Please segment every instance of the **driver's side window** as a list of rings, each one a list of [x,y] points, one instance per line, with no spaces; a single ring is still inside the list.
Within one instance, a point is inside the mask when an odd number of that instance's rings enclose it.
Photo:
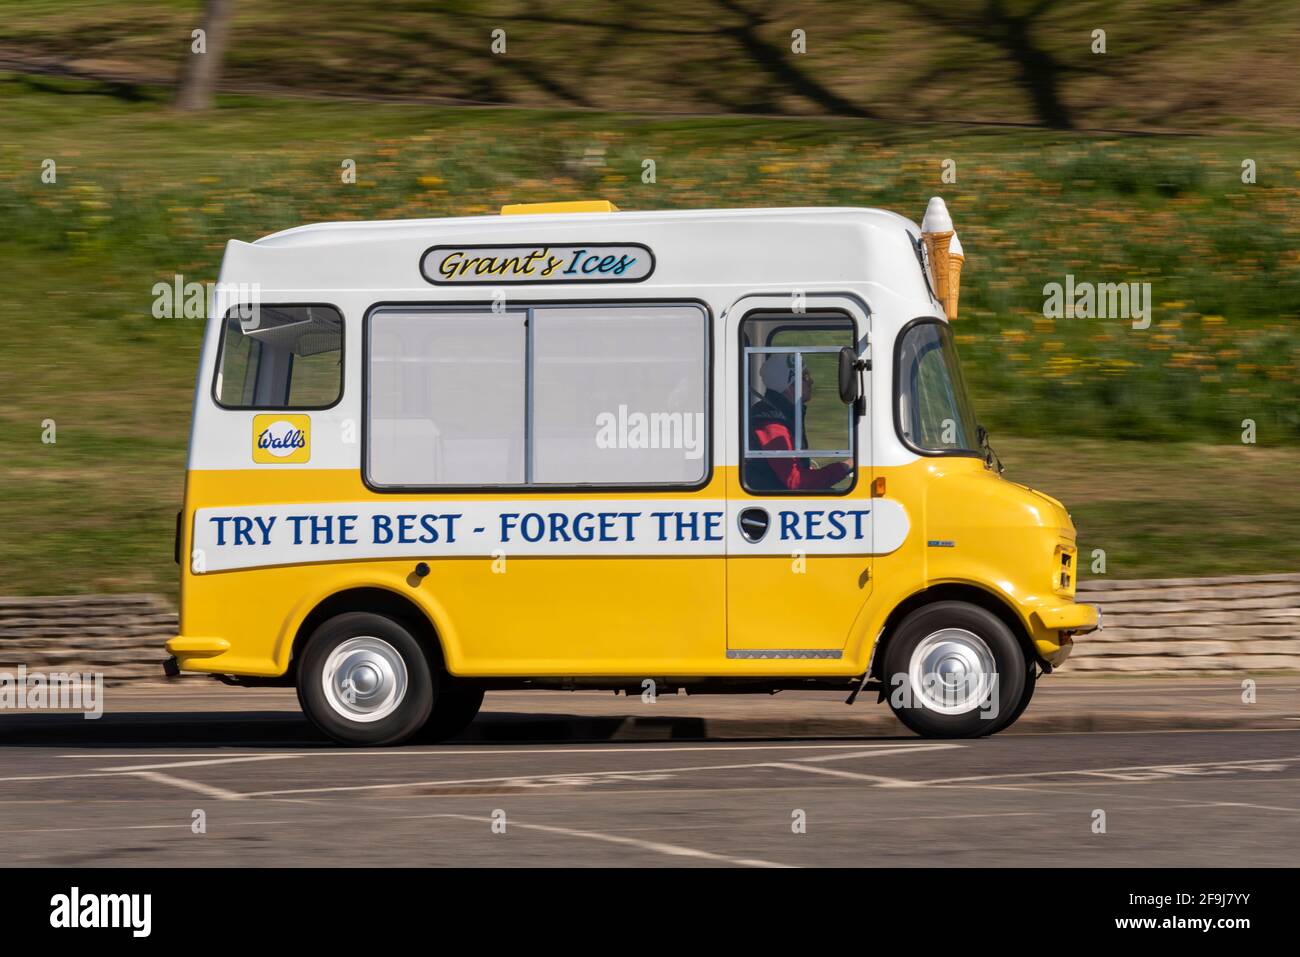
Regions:
[[[856,475],[852,409],[840,400],[837,386],[839,350],[856,342],[852,319],[841,314],[811,315],[769,314],[747,316],[741,325],[741,377],[744,394],[741,417],[742,482],[747,491],[760,494],[843,493],[852,488]]]

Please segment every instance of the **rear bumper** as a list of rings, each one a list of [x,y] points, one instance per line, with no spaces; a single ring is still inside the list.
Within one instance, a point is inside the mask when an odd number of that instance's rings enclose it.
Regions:
[[[213,665],[204,666],[210,659],[218,658],[226,653],[231,646],[228,640],[216,637],[203,637],[179,635],[171,638],[165,643],[165,649],[171,656],[164,665],[164,671],[169,677],[178,675],[184,670],[199,671],[210,671]]]
[[[165,647],[170,654],[180,659],[196,657],[210,657],[222,654],[229,650],[230,644],[227,639],[214,637],[175,636],[166,642]]]

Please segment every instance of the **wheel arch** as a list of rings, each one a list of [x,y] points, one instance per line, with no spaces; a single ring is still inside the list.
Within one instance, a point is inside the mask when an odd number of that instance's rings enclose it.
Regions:
[[[932,585],[903,599],[888,615],[872,652],[871,677],[881,679],[884,660],[888,646],[902,621],[911,613],[926,606],[943,601],[961,601],[983,608],[996,616],[1006,624],[1030,662],[1036,662],[1050,670],[1037,651],[1027,626],[1012,605],[1002,596],[987,588],[966,582],[944,582]]]
[[[287,677],[296,681],[296,670],[303,646],[320,625],[337,615],[353,612],[365,612],[390,617],[406,627],[429,654],[431,664],[440,669],[446,670],[446,661],[437,627],[426,611],[409,597],[388,588],[373,586],[360,586],[347,588],[331,594],[319,601],[303,619],[296,630],[291,646]]]

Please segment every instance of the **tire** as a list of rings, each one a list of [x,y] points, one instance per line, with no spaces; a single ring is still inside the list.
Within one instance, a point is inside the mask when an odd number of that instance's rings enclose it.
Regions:
[[[445,681],[434,703],[431,714],[418,735],[419,740],[432,743],[455,737],[466,729],[478,714],[484,699],[484,689],[470,685],[448,685]]]
[[[889,641],[885,656],[885,689],[891,709],[905,726],[924,737],[967,738],[992,734],[1006,726],[1018,716],[1017,708],[1029,702],[1024,692],[1030,665],[1016,638],[1001,619],[981,607],[958,601],[941,601],[908,614]]]
[[[357,746],[381,746],[401,743],[419,731],[429,719],[437,693],[435,673],[420,642],[400,622],[375,614],[357,612],[338,615],[319,626],[306,645],[298,668],[297,689],[302,711],[317,728],[337,742]]]
[[[1031,701],[1036,686],[1037,668],[1035,663],[1029,662],[1027,668],[1024,689],[1018,702],[1007,719],[997,727],[995,731],[1001,731],[1013,725],[1025,711]]]

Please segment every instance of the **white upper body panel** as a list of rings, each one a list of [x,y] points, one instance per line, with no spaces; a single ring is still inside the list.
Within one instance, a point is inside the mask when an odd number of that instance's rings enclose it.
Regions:
[[[189,465],[194,470],[254,468],[249,441],[255,410],[223,410],[212,398],[223,316],[255,287],[262,304],[330,304],[344,316],[344,380],[341,400],[330,409],[311,412],[311,461],[266,467],[358,469],[361,455],[363,319],[378,303],[469,304],[607,301],[692,300],[706,304],[712,320],[712,464],[735,466],[738,461],[737,429],[721,396],[734,392],[738,370],[726,357],[733,355],[740,313],[732,307],[742,300],[791,305],[801,296],[808,308],[848,301],[858,304],[867,324],[871,360],[869,413],[859,433],[860,465],[902,465],[917,457],[900,442],[893,424],[893,346],[900,327],[920,316],[943,316],[941,305],[933,298],[912,241],[921,233],[916,223],[891,212],[853,207],[520,215],[309,225],[280,232],[251,243],[229,241],[211,306],[196,388]],[[653,271],[639,281],[529,282],[440,286],[426,279],[420,267],[425,252],[435,246],[582,246],[596,243],[645,246],[653,253]]]

